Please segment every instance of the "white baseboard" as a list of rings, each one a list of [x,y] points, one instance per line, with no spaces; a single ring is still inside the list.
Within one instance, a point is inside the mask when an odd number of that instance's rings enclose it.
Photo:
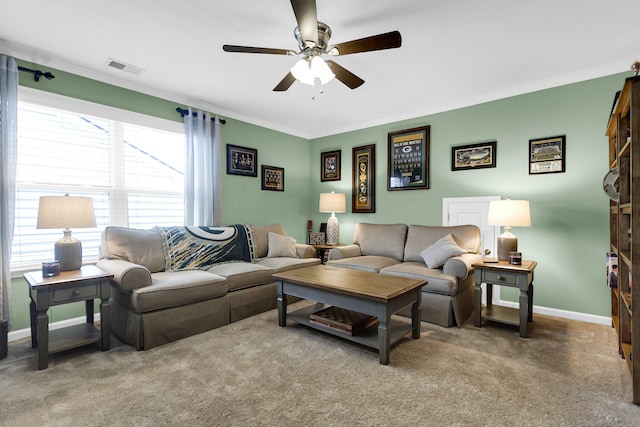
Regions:
[[[64,328],[69,326],[81,324],[86,322],[86,316],[79,317],[55,322],[49,324],[49,329],[52,330]],[[25,338],[31,338],[31,332],[30,328],[26,328],[21,330],[11,331],[8,334],[8,342],[16,341]],[[94,322],[99,322],[100,318],[100,314],[96,313],[94,316]]]
[[[536,313],[561,318],[597,324],[607,325],[611,325],[612,321],[611,317],[601,316],[545,307],[537,306],[533,305],[533,312]],[[49,326],[51,330],[84,323],[86,320],[84,316],[52,323]],[[31,334],[30,328],[8,332],[8,342],[16,341],[25,338],[29,338]],[[493,304],[507,307],[518,308],[518,304],[510,301],[499,300]],[[95,321],[99,321],[99,313],[95,313]]]
[[[561,318],[597,324],[607,325],[612,326],[612,321],[611,317],[595,315],[558,309],[533,305],[533,313],[541,314]],[[510,301],[500,300],[492,304],[514,308],[518,308],[520,304]]]

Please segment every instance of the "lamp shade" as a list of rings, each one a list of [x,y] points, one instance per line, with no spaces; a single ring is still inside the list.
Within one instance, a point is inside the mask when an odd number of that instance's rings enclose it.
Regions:
[[[488,225],[503,226],[531,226],[529,202],[528,200],[515,200],[508,199],[504,200],[500,200],[490,201],[487,222]]]
[[[67,195],[63,196],[41,196],[39,202],[38,215],[36,229],[50,229],[89,228],[96,227],[96,222],[93,199],[89,197],[71,196]]]
[[[342,213],[346,212],[346,198],[345,194],[332,192],[330,193],[321,193],[319,203],[319,212],[326,213],[333,213],[335,212]]]

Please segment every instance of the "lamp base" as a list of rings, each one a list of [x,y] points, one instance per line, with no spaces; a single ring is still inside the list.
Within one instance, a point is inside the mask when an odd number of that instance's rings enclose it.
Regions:
[[[71,230],[64,230],[64,237],[57,241],[54,246],[55,259],[59,262],[60,267],[60,271],[65,271],[78,270],[82,265],[82,249],[81,242],[77,239],[71,236]]]
[[[337,218],[333,212],[331,216],[327,221],[326,234],[326,244],[331,245],[336,245],[339,241],[339,222]]]
[[[502,261],[509,261],[510,252],[516,252],[518,243],[516,236],[509,232],[505,232],[497,238],[498,254],[498,259]]]

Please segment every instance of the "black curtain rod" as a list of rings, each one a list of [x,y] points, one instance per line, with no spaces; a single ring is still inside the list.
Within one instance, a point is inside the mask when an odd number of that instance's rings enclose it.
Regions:
[[[44,72],[40,70],[35,70],[20,66],[18,66],[18,70],[21,71],[31,73],[34,75],[34,79],[37,83],[41,79],[39,78],[44,77],[49,80],[50,80],[56,77],[52,73],[48,72]]]
[[[183,117],[188,114],[188,110],[187,109],[183,109],[179,107],[177,107],[176,110],[181,116],[182,117]],[[219,119],[219,120],[222,125],[226,124],[226,120],[222,119]],[[192,112],[193,117],[197,117],[197,113],[196,112]]]

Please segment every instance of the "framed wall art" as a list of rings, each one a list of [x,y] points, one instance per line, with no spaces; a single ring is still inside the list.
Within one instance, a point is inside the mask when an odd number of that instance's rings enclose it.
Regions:
[[[262,190],[279,191],[284,191],[284,168],[277,167],[273,166],[262,165],[261,170],[261,178]]]
[[[257,154],[257,150],[255,149],[226,144],[227,170],[227,174],[257,177],[257,167],[258,163]]]
[[[341,180],[341,150],[334,151],[326,152],[321,153],[321,182],[330,181],[337,181]]]
[[[388,133],[388,160],[387,189],[390,190],[429,189],[429,151],[430,125],[416,128]]]
[[[534,139],[529,140],[529,174],[560,173],[565,171],[566,147],[566,135]]]
[[[490,141],[488,142],[478,143],[460,146],[456,146],[452,147],[451,159],[452,163],[451,167],[451,171],[487,168],[496,168],[496,141]]]
[[[352,170],[352,213],[375,213],[375,144],[352,148],[352,155],[353,163]]]

